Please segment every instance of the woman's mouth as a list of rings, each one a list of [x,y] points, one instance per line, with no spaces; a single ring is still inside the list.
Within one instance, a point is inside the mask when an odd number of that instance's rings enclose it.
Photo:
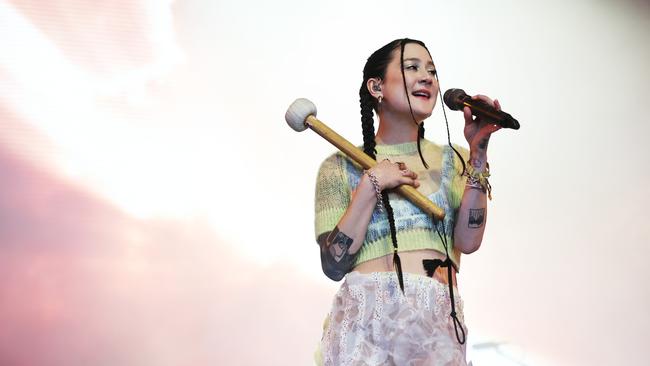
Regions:
[[[416,97],[423,98],[428,100],[431,96],[431,93],[427,90],[418,90],[413,92],[412,91],[412,95]]]

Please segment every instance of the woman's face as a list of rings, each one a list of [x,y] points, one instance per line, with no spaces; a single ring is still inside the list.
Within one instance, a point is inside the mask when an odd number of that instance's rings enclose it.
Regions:
[[[434,76],[436,71],[433,62],[425,48],[415,43],[409,43],[404,46],[403,64],[406,87],[415,119],[418,123],[430,116],[436,103],[439,87],[437,81]],[[400,49],[393,50],[393,58],[387,68],[384,79],[381,83],[381,89],[383,96],[381,107],[383,113],[389,113],[395,117],[412,119],[409,108],[409,104],[404,89],[404,84],[400,67]]]

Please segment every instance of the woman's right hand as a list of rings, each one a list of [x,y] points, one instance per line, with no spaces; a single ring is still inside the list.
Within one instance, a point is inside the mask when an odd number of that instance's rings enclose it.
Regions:
[[[381,190],[391,189],[403,184],[407,184],[417,188],[420,184],[417,179],[418,175],[407,167],[405,163],[401,162],[392,162],[388,159],[384,159],[368,171],[372,172],[376,177]]]

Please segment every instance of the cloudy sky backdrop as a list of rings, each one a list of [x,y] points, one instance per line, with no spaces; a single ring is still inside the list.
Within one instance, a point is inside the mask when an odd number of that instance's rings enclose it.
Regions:
[[[443,89],[455,87],[495,97],[522,123],[521,131],[500,131],[491,141],[490,154],[494,189],[488,228],[481,251],[465,257],[459,281],[470,332],[470,358],[478,365],[610,365],[647,363],[646,343],[650,336],[650,269],[649,164],[647,106],[650,99],[650,4],[643,0],[513,1],[264,1],[153,0],[94,2],[75,0],[0,0],[0,349],[0,365],[152,365],[308,365],[337,284],[322,276],[313,231],[313,194],[317,167],[334,149],[311,131],[296,134],[282,120],[287,106],[297,97],[308,97],[319,107],[319,118],[356,144],[361,143],[357,93],[363,65],[370,53],[391,40],[407,36],[425,41],[435,59]],[[439,105],[426,123],[428,138],[444,143],[444,120]],[[461,114],[448,113],[453,142],[464,144]]]

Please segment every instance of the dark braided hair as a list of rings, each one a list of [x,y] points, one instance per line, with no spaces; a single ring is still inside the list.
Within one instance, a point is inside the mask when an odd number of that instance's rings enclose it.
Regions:
[[[368,59],[363,70],[363,80],[361,84],[359,92],[360,100],[360,108],[364,147],[364,152],[369,156],[376,160],[376,149],[375,132],[373,114],[373,110],[378,112],[379,106],[377,101],[370,93],[367,87],[368,80],[372,78],[384,79],[387,68],[393,57],[393,51],[400,47],[400,67],[402,75],[406,97],[409,105],[410,112],[414,122],[417,123],[413,113],[404,74],[403,59],[404,48],[407,43],[414,43],[420,45],[431,55],[423,42],[416,40],[405,38],[395,40],[385,45],[373,53]],[[386,208],[394,251],[393,262],[398,278],[401,290],[404,291],[403,277],[402,273],[401,262],[397,251],[398,247],[396,235],[396,227],[392,208],[389,201],[387,192],[382,192],[382,199],[383,203]],[[418,151],[423,164],[428,170],[428,166],[422,155],[420,147],[420,140],[424,138],[425,131],[423,123],[419,123],[417,143]],[[452,145],[450,141],[448,124],[447,123],[448,144],[458,156],[463,166],[463,175],[465,171],[465,164],[464,160],[460,154]]]

